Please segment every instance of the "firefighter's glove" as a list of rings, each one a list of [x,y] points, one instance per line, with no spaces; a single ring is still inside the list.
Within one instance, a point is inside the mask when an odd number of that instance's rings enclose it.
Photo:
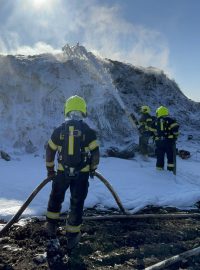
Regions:
[[[95,174],[95,170],[90,170],[90,174],[89,175],[91,179],[94,179]]]
[[[52,179],[53,181],[54,177],[55,179],[56,173],[54,169],[54,167],[47,167],[47,177]]]

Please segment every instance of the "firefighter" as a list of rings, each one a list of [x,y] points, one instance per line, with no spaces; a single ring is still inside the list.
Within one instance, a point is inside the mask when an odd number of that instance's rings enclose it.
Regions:
[[[177,150],[175,146],[178,135],[179,126],[175,119],[174,119],[169,116],[169,112],[167,108],[163,106],[160,106],[156,111],[156,119],[153,127],[155,136],[156,150],[156,154],[157,158],[156,167],[159,171],[164,169],[164,163],[165,153],[167,156],[167,170],[172,171],[174,171],[176,164],[176,159],[175,161],[176,156],[173,152]]]
[[[66,100],[64,108],[65,122],[54,130],[48,143],[46,150],[46,161],[47,175],[53,179],[52,185],[52,189],[50,194],[46,216],[47,222],[46,224],[48,233],[51,239],[56,238],[56,231],[59,219],[59,216],[64,199],[66,190],[70,187],[70,209],[66,225],[66,234],[68,241],[68,249],[74,248],[79,242],[81,235],[80,230],[81,228],[84,202],[87,196],[89,183],[88,182],[89,176],[93,177],[99,162],[99,148],[95,132],[83,121],[87,114],[87,110],[85,100],[79,96],[75,95]],[[57,151],[58,157],[58,163],[57,172],[55,171],[54,160]]]
[[[139,150],[145,160],[147,160],[148,156],[148,145],[150,137],[153,135],[151,127],[153,122],[153,118],[150,114],[150,107],[145,105],[143,106],[142,106],[140,110],[141,116],[138,122],[138,129],[140,133],[139,140]]]

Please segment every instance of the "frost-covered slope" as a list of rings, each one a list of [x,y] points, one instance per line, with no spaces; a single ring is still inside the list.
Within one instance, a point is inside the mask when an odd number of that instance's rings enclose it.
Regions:
[[[189,128],[194,125],[200,127],[199,115],[200,113],[200,103],[195,102],[187,98],[181,91],[175,81],[171,80],[160,70],[156,69],[152,67],[146,68],[141,68],[135,67],[131,65],[126,64],[115,61],[109,60],[111,64],[109,68],[112,78],[114,84],[120,93],[122,98],[126,103],[128,107],[133,109],[136,113],[139,112],[139,109],[142,104],[148,104],[151,108],[154,114],[158,106],[163,105],[168,107],[171,115],[176,117],[180,123],[184,125],[184,123],[189,121]]]
[[[185,97],[175,83],[167,78],[162,72],[151,69],[136,68],[133,66],[109,60],[100,59],[91,53],[86,51],[85,47],[77,45],[73,47],[67,45],[63,48],[63,52],[58,55],[50,55],[50,54],[30,56],[26,57],[21,55],[13,56],[0,56],[0,112],[1,116],[0,135],[0,148],[6,149],[25,150],[30,153],[42,148],[49,137],[53,129],[63,121],[63,106],[65,99],[72,95],[76,94],[80,95],[86,99],[88,106],[88,113],[93,125],[97,129],[102,145],[123,145],[124,142],[131,140],[135,133],[119,104],[117,95],[119,93],[130,111],[133,110],[137,112],[139,107],[145,103],[151,105],[153,110],[161,104],[167,105],[181,122],[187,121],[191,122],[191,126],[195,124],[195,128],[200,115],[199,111],[200,105],[189,100]]]

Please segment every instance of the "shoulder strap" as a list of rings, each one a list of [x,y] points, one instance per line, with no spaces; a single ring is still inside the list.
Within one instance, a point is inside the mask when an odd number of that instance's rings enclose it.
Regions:
[[[77,171],[81,171],[80,170],[87,165],[87,158],[84,156],[86,155],[84,151],[85,133],[84,125],[83,125],[82,121],[72,120],[71,120],[64,124],[63,139],[63,143],[62,147],[61,156],[63,167],[67,169],[66,172],[69,168],[73,168]]]

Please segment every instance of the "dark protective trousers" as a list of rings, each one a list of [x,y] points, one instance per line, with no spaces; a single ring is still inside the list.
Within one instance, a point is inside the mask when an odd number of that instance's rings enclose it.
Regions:
[[[70,200],[70,210],[68,220],[68,224],[73,226],[77,226],[81,224],[82,222],[82,218],[83,212],[84,202],[87,196],[89,183],[88,181],[89,177],[89,173],[81,173],[80,171],[79,177],[75,179],[71,178],[65,176],[64,172],[58,171],[58,173],[54,180],[52,184],[52,188],[48,204],[48,208],[47,210],[51,212],[60,212],[61,210],[62,204],[64,200],[67,189],[70,188],[71,197]],[[47,219],[51,222],[53,222],[53,220]]]
[[[167,156],[167,169],[171,171],[173,171],[175,164],[174,155],[173,150],[174,152],[174,146],[175,142],[173,140],[165,139],[164,140],[160,140],[156,141],[156,154],[157,158],[156,167],[160,169],[164,169],[164,165],[165,153]]]
[[[142,155],[148,155],[148,146],[150,135],[145,133],[144,133],[140,135],[139,140],[139,150]]]

